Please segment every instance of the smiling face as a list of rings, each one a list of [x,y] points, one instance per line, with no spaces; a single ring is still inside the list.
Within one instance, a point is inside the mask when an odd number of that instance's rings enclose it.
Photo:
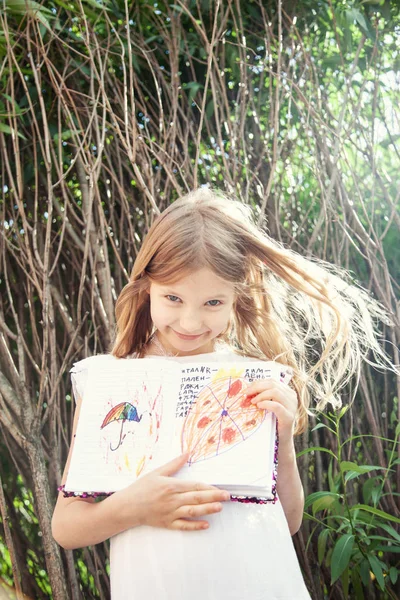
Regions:
[[[150,288],[150,310],[152,320],[158,331],[158,337],[165,349],[181,356],[212,352],[213,348],[213,340],[227,328],[235,298],[234,285],[218,277],[214,272],[207,268],[203,268],[169,285],[152,282]]]

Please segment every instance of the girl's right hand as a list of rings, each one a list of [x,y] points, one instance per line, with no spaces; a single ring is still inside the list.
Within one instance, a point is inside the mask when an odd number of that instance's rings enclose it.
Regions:
[[[218,513],[222,510],[222,502],[230,499],[229,493],[210,485],[180,479],[171,477],[184,466],[188,459],[188,454],[184,454],[146,475],[141,477],[131,485],[117,492],[122,503],[122,512],[126,519],[128,528],[140,525],[146,525],[176,530],[196,530],[207,529],[209,525],[207,521],[198,518],[208,514]]]

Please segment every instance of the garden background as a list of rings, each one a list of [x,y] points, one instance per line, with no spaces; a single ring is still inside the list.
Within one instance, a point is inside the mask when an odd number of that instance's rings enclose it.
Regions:
[[[35,599],[109,598],[108,543],[72,552],[60,549],[51,536],[51,516],[70,441],[73,407],[68,371],[73,362],[85,356],[108,351],[113,336],[115,299],[126,281],[143,238],[157,213],[180,195],[200,185],[210,184],[252,205],[260,224],[265,216],[269,233],[283,244],[307,256],[319,257],[349,269],[352,279],[371,291],[392,317],[393,327],[381,327],[381,341],[394,362],[399,364],[399,278],[400,66],[400,16],[398,2],[365,0],[177,0],[173,3],[118,0],[48,0],[41,5],[30,0],[0,0],[0,263],[1,267],[0,340],[0,574],[4,582]],[[312,599],[395,599],[399,562],[399,383],[394,374],[379,372],[368,366],[362,370],[358,392],[351,409],[311,419],[310,430],[298,440],[299,463],[307,500],[304,524],[293,540]],[[345,404],[352,395],[354,381],[342,396]]]

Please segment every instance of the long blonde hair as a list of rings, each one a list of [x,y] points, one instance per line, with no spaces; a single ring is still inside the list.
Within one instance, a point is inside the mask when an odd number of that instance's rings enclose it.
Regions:
[[[377,365],[391,368],[391,363],[378,342],[374,324],[375,319],[388,322],[385,311],[366,291],[351,283],[347,272],[321,261],[309,260],[277,243],[255,225],[250,207],[207,188],[201,188],[172,203],[153,223],[138,253],[129,282],[122,290],[116,304],[117,334],[111,354],[121,358],[135,352],[141,357],[153,331],[148,290],[151,282],[171,283],[205,266],[222,278],[234,284],[236,296],[232,318],[222,339],[232,345],[241,354],[259,359],[277,360],[291,366],[294,371],[293,384],[300,398],[295,433],[303,432],[307,424],[311,395],[315,398],[315,409],[322,410],[329,401],[335,408],[341,405],[340,391],[355,375],[358,381],[362,360],[372,351]]]

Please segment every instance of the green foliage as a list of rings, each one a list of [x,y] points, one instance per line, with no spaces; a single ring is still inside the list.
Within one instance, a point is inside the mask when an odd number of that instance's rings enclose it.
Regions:
[[[40,530],[34,507],[32,493],[25,485],[20,475],[13,477],[11,473],[7,474],[7,470],[2,463],[2,471],[4,492],[6,496],[12,496],[12,507],[8,510],[13,512],[13,517],[9,522],[12,531],[12,522],[17,522],[19,532],[25,543],[24,549],[25,553],[24,557],[27,569],[32,575],[38,585],[38,589],[42,591],[45,597],[51,597],[51,589],[44,559],[40,552],[42,540],[41,541],[42,534]],[[0,574],[6,583],[12,584],[13,576],[9,551],[5,543],[5,538],[0,530]],[[15,535],[17,531],[11,532]],[[3,522],[0,517],[0,524]]]
[[[379,596],[382,600],[393,597],[393,586],[396,582],[400,571],[396,554],[400,553],[400,536],[397,530],[400,523],[399,518],[378,507],[385,495],[385,485],[392,485],[391,476],[393,477],[399,440],[400,426],[396,428],[394,440],[386,440],[388,451],[388,467],[360,464],[356,461],[349,461],[342,459],[347,445],[357,439],[375,436],[365,435],[353,436],[341,440],[341,421],[347,411],[346,407],[340,411],[321,416],[322,421],[315,426],[314,430],[327,427],[336,438],[337,448],[336,454],[330,451],[328,478],[329,490],[312,493],[305,499],[305,518],[317,524],[308,540],[309,544],[313,536],[317,535],[318,563],[330,568],[332,586],[340,581],[345,596],[361,600],[365,598],[364,585],[367,589],[371,584],[379,590]],[[326,451],[326,449],[318,447],[310,447],[297,455]],[[356,500],[361,494],[363,498],[362,504]],[[364,476],[379,473],[370,477]]]
[[[13,575],[11,561],[9,552],[6,545],[0,536],[0,575],[2,579],[10,586],[13,582]]]

